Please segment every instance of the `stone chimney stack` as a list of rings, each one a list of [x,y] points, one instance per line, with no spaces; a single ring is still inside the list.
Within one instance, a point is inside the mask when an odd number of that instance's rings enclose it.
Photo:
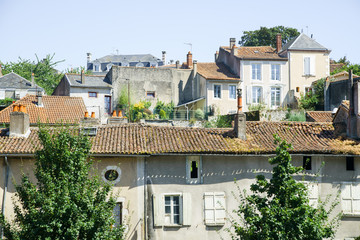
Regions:
[[[234,57],[236,54],[237,48],[235,44],[234,44],[231,49],[231,53]]]
[[[235,122],[234,126],[235,136],[236,137],[242,140],[246,140],[246,117],[245,113],[242,112],[242,89],[237,89],[238,105],[238,111],[235,117]]]
[[[230,38],[230,49],[232,49],[235,44],[236,40],[236,38]]]
[[[2,71],[2,65],[0,63],[0,77],[2,77],[3,76]]]
[[[162,51],[162,59],[163,65],[166,65],[166,51]]]
[[[34,87],[35,86],[34,73],[32,73],[31,76],[31,86]]]
[[[84,70],[82,70],[81,75],[81,83],[84,84],[85,84],[85,75]]]
[[[37,94],[37,104],[39,107],[43,107],[43,102],[42,98],[43,96],[41,91],[38,91]]]
[[[187,64],[188,68],[192,68],[193,66],[192,55],[193,54],[189,51],[187,55]]]
[[[10,127],[9,136],[12,137],[28,137],[30,133],[30,125],[29,114],[26,113],[26,106],[22,106],[14,105],[13,112],[10,113]]]
[[[281,50],[282,46],[282,41],[281,34],[277,34],[276,37],[276,50],[278,54]]]
[[[197,90],[198,88],[196,79],[197,71],[197,60],[193,60],[193,69],[192,86],[192,98],[195,99],[197,98]]]
[[[91,60],[92,54],[91,53],[87,53],[87,63],[91,62]]]
[[[180,65],[180,63],[178,59],[176,62],[176,69],[179,69]]]

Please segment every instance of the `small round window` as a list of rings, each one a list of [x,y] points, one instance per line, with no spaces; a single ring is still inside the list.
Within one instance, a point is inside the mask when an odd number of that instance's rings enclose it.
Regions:
[[[104,180],[105,181],[110,182],[114,184],[120,181],[121,175],[121,169],[119,167],[115,166],[107,166],[102,172],[102,176]]]
[[[119,173],[115,170],[107,170],[105,173],[105,179],[109,181],[114,181],[119,177]]]

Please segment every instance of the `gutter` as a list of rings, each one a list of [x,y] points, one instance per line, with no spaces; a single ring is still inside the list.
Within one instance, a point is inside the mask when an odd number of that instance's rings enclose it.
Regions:
[[[10,169],[9,164],[7,158],[7,156],[5,156],[4,159],[4,161],[6,165],[5,181],[4,190],[2,203],[2,207],[1,212],[3,216],[5,212],[5,204],[6,196],[8,185],[9,171],[9,167]],[[3,228],[2,229],[1,227],[0,232],[1,230],[0,239],[3,239]]]

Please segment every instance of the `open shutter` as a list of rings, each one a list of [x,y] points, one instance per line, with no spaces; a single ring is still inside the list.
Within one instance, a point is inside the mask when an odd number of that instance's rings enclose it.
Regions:
[[[360,214],[360,184],[356,183],[355,185],[355,182],[352,186],[352,191],[353,207],[353,212],[356,214]]]
[[[351,183],[343,183],[341,186],[341,206],[344,213],[351,213],[352,208],[351,207]]]
[[[218,192],[214,194],[215,204],[215,220],[216,224],[221,225],[225,224],[226,214],[226,208],[225,193],[223,192]]]
[[[246,86],[246,104],[249,104],[247,105],[251,104],[251,87],[250,86]]]
[[[190,226],[191,224],[192,213],[191,206],[191,194],[189,193],[183,193],[182,200],[182,224],[185,226]]]
[[[318,184],[314,183],[310,183],[308,186],[309,192],[309,201],[310,205],[315,206],[313,207],[317,207],[319,192],[318,188]]]
[[[161,194],[155,195],[154,193],[153,198],[153,204],[154,222],[154,226],[163,226],[164,222],[164,196]]]
[[[212,192],[210,193],[204,193],[204,217],[205,225],[214,225],[215,223],[215,206],[213,193]]]

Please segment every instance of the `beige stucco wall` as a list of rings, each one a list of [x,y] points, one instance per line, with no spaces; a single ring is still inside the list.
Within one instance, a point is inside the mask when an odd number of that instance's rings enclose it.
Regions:
[[[260,61],[242,60],[240,63],[240,72],[242,81],[243,97],[243,101],[244,111],[248,111],[250,105],[255,105],[252,102],[252,87],[262,87],[263,104],[265,105],[267,109],[275,109],[276,107],[271,106],[271,87],[279,87],[281,92],[280,95],[280,100],[281,106],[287,105],[286,104],[285,100],[289,90],[288,81],[288,61]],[[261,64],[261,80],[252,80],[252,64]],[[280,65],[280,80],[271,80],[271,64],[276,64]]]
[[[94,164],[94,168],[101,177],[105,168],[109,166],[117,166],[121,169],[120,181],[114,185],[113,192],[116,196],[118,201],[123,203],[123,222],[126,226],[127,239],[135,240],[142,239],[144,234],[143,229],[144,201],[143,203],[144,189],[144,162],[143,158],[138,158],[134,157],[130,158],[122,157],[96,157]],[[8,219],[13,219],[14,215],[13,208],[13,198],[15,195],[15,188],[13,183],[20,183],[22,173],[29,175],[32,182],[36,182],[33,172],[34,166],[34,160],[29,158],[13,158],[9,157],[8,160],[10,167],[9,183],[6,197],[5,210],[5,217]],[[4,184],[5,174],[5,167],[4,158],[1,156],[0,174],[0,205],[2,204]]]
[[[237,100],[235,99],[230,99],[229,94],[229,86],[232,85],[236,86],[236,89],[240,88],[239,87],[239,81],[235,81],[213,80],[207,80],[206,83],[206,96],[207,94],[206,101],[206,106],[214,106],[215,108],[215,115],[225,115],[231,113],[236,113],[237,109]],[[221,98],[214,98],[214,85],[220,85],[221,87]]]
[[[329,58],[329,54],[324,52],[306,51],[308,52],[302,51],[292,51],[288,53],[289,64],[290,74],[290,84],[291,90],[294,90],[296,97],[300,97],[300,94],[305,92],[305,87],[310,87],[313,81],[329,76],[330,72]],[[304,76],[304,57],[311,57],[315,58],[315,70],[314,75],[310,76]],[[299,88],[299,92],[295,91],[298,86]]]

